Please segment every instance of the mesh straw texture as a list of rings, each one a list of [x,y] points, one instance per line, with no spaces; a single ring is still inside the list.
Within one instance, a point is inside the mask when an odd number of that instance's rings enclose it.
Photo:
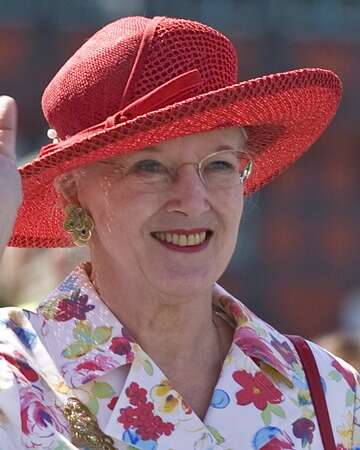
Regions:
[[[237,59],[234,47],[226,37],[206,25],[183,19],[130,17],[111,23],[92,36],[64,65],[46,88],[43,98],[43,110],[51,128],[56,129],[60,142],[42,148],[37,158],[19,169],[23,179],[24,201],[19,213],[10,245],[22,247],[63,247],[72,245],[67,234],[62,228],[63,212],[58,206],[57,195],[53,187],[55,177],[79,166],[119,154],[138,150],[161,141],[229,126],[244,126],[249,136],[248,146],[254,155],[254,169],[245,186],[246,195],[256,191],[272,180],[303,154],[325,129],[335,113],[341,97],[341,83],[333,72],[321,69],[303,69],[266,76],[237,83]],[[198,77],[189,85],[187,79],[192,79],[193,71]],[[148,96],[151,102],[142,102]]]

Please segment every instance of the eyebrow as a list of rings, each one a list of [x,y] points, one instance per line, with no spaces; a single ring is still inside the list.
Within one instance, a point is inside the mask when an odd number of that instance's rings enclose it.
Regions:
[[[146,147],[139,151],[148,151],[158,153],[161,151],[160,149],[154,146],[148,146],[150,147]]]

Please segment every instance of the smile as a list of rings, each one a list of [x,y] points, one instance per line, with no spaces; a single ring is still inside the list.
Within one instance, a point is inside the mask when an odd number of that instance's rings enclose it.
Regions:
[[[187,231],[175,232],[171,231],[167,232],[157,232],[151,233],[154,238],[167,247],[173,249],[183,250],[187,249],[196,251],[201,249],[207,246],[209,240],[213,232],[209,230],[201,229],[203,230],[195,230],[191,232]]]

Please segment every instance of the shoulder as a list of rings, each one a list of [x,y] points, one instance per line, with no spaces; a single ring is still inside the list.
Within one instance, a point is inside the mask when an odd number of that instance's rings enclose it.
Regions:
[[[356,391],[359,381],[359,374],[355,368],[339,357],[338,357],[325,349],[314,342],[308,341],[310,347],[314,356],[322,378],[327,381],[328,386],[337,390],[340,388],[346,391],[350,389],[353,393]]]
[[[0,372],[0,396],[2,393],[2,388],[4,385],[8,386],[10,379],[18,382],[22,380],[27,380],[31,381],[35,375],[35,371],[31,367],[32,354],[34,349],[37,344],[38,338],[37,334],[32,326],[30,319],[31,314],[33,314],[19,308],[14,308],[0,308],[0,361],[2,369]]]
[[[20,308],[12,307],[8,307],[6,308],[0,308],[0,349],[17,350],[21,352],[27,352],[32,351],[37,342],[37,334],[31,322],[37,318],[37,314]]]
[[[331,421],[333,428],[333,432],[337,441],[342,443],[343,447],[339,448],[360,448],[360,377],[358,371],[348,363],[313,342],[308,342],[313,353],[318,367]]]
[[[20,399],[19,380],[26,380],[26,376],[29,376],[29,370],[32,370],[27,361],[26,350],[26,340],[28,343],[28,338],[22,335],[22,328],[18,324],[27,320],[26,315],[20,308],[0,308],[0,413],[1,417],[0,426],[0,435],[2,443],[6,442],[6,448],[21,448],[21,444],[19,440],[19,429],[21,429]]]

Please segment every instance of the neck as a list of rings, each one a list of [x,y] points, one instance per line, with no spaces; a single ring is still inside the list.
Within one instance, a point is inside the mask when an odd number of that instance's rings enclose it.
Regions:
[[[212,310],[212,286],[205,287],[201,292],[183,293],[171,293],[161,292],[144,281],[140,274],[133,274],[128,270],[93,259],[91,278],[102,300],[128,330],[138,344],[162,367],[170,363],[180,367],[184,362],[206,360],[212,365],[218,364],[219,360],[223,358],[226,350],[224,344],[218,341],[223,329],[221,325],[216,328]]]

